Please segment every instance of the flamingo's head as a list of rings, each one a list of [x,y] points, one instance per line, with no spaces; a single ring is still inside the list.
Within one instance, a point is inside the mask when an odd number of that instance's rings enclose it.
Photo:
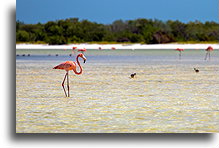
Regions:
[[[80,53],[79,52],[78,57],[80,57],[84,60],[84,64],[86,61],[86,57],[82,54],[84,53]]]

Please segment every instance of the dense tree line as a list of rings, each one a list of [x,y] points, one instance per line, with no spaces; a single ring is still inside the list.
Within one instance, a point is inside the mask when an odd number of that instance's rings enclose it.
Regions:
[[[165,22],[158,20],[145,19],[127,20],[129,21],[117,20],[110,24],[100,24],[86,20],[79,21],[79,18],[70,18],[70,19],[54,21],[50,21],[44,24],[39,23],[37,24],[26,24],[20,21],[16,21],[16,42],[44,42],[50,44],[66,44],[70,43],[93,42],[124,42],[139,43],[154,44],[159,43],[182,42],[186,42],[190,41],[199,42],[204,41],[215,42],[219,42],[219,24],[214,22],[207,22],[203,23],[198,21],[186,23],[183,23],[179,21],[172,21],[170,20]]]

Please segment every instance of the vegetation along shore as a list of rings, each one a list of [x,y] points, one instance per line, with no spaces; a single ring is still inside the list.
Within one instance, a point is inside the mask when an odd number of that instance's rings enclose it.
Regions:
[[[52,45],[59,45],[68,44],[89,42],[90,43],[133,43],[152,44],[171,43],[175,42],[182,43],[198,43],[202,42],[213,43],[219,43],[219,24],[215,22],[207,22],[203,23],[198,21],[185,23],[179,21],[175,21],[169,20],[164,22],[164,21],[140,18],[141,19],[122,21],[124,20],[117,20],[110,24],[102,24],[85,20],[80,20],[77,18],[70,18],[63,20],[50,21],[44,24],[39,23],[37,24],[26,24],[17,20],[16,23],[16,43],[42,43]]]

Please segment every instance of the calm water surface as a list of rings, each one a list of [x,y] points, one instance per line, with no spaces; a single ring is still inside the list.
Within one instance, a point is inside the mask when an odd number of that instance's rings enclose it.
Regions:
[[[87,58],[86,64],[82,63],[83,71],[83,75],[76,75],[70,71],[70,97],[66,98],[63,91],[61,84],[66,71],[51,69],[55,66],[62,62],[69,60],[75,61],[76,53],[74,54],[69,50],[54,50],[17,50],[16,63],[16,132],[19,133],[120,133],[176,133],[200,133],[219,132],[219,50],[212,51],[211,61],[204,61],[205,50],[185,50],[182,55],[182,59],[179,61],[178,52],[173,50],[100,50],[89,50],[84,54]],[[130,79],[130,73],[138,73],[134,79]],[[195,74],[193,67],[199,68],[200,72]]]

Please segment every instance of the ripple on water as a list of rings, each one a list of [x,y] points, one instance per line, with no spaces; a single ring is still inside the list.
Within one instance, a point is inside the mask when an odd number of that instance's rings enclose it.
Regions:
[[[71,97],[66,98],[61,85],[65,72],[51,69],[54,64],[49,61],[44,61],[43,63],[23,61],[24,62],[17,62],[16,69],[16,131],[19,133],[25,132],[30,133],[54,133],[101,132],[111,133],[116,132],[139,132],[165,132],[169,133],[174,132],[200,132],[219,132],[218,126],[219,120],[219,96],[219,80],[218,75],[219,66],[214,62],[206,64],[189,63],[185,62],[180,64],[172,62],[166,64],[138,63],[132,62],[119,65],[116,62],[111,65],[106,62],[98,64],[94,61],[84,66],[84,74],[77,76],[70,72],[70,91]],[[130,79],[130,73],[137,72],[136,78]],[[200,73],[194,73],[193,68],[199,66]]]

